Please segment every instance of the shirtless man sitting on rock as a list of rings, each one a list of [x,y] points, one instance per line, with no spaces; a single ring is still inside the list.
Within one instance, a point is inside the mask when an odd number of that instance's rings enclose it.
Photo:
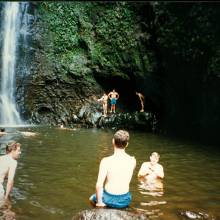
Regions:
[[[115,133],[113,138],[112,143],[114,150],[114,154],[110,156],[103,158],[100,163],[98,178],[96,184],[96,194],[94,194],[90,197],[90,201],[98,207],[103,207],[105,206],[113,208],[123,208],[128,207],[131,201],[131,194],[129,191],[129,186],[133,173],[134,169],[136,165],[136,161],[135,157],[131,156],[125,152],[125,148],[128,146],[129,136],[129,132],[122,130],[120,130]]]

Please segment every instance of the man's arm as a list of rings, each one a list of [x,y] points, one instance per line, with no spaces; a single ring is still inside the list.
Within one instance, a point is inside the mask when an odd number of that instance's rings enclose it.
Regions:
[[[116,94],[116,99],[120,98],[119,97],[119,94],[117,92]]]
[[[101,97],[101,98],[96,101],[100,102],[103,102],[104,100],[104,96]]]
[[[13,186],[14,182],[14,178],[17,166],[17,162],[14,163],[14,164],[9,167],[8,178],[6,189],[5,199],[7,200],[11,191],[12,191]]]
[[[104,180],[105,181],[107,174],[107,167],[106,160],[107,159],[103,158],[100,163],[99,172],[97,181],[96,186],[96,195],[97,201],[96,206],[101,207],[107,206],[103,203],[102,199],[103,191]]]
[[[163,177],[164,179],[164,171],[162,166],[161,165],[158,167],[159,168],[154,171],[154,172],[157,176],[158,177],[162,179]]]
[[[151,173],[155,175],[155,177],[160,178],[162,178],[160,179],[164,178],[164,174],[163,167],[160,165],[155,169],[150,168]]]
[[[134,170],[136,167],[136,158],[134,156]]]
[[[142,177],[146,176],[149,172],[148,173],[149,169],[149,168],[147,164],[145,163],[143,163],[138,173],[138,177]]]

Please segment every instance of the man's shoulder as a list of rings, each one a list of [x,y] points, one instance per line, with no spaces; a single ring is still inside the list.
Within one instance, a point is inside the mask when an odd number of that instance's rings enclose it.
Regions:
[[[163,166],[162,165],[158,163],[158,165],[157,163],[158,168],[163,169]]]
[[[129,163],[136,164],[136,160],[135,156],[130,156],[132,155],[127,154],[127,161],[129,161]]]
[[[144,162],[143,161],[142,166],[149,166],[150,164],[150,162]]]
[[[105,162],[109,161],[112,156],[111,154],[111,156],[103,157],[101,161],[101,162]]]
[[[102,166],[109,166],[107,165],[112,163],[112,156],[106,156],[108,157],[103,157],[101,161]]]
[[[128,155],[131,160],[135,160],[136,162],[136,160],[135,156],[129,155],[128,153]]]
[[[13,159],[14,158],[11,158],[9,164],[10,162],[10,166],[15,167],[17,166],[17,160]]]
[[[3,163],[8,165],[9,166],[14,166],[12,167],[17,166],[17,161],[8,155],[7,154],[2,156],[1,155],[0,160],[4,162]]]

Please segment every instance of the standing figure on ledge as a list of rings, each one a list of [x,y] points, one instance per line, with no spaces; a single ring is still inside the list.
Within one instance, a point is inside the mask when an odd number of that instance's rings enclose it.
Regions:
[[[141,93],[136,92],[136,96],[137,94],[139,98],[141,103],[141,108],[140,112],[144,112],[144,95]]]
[[[116,102],[119,97],[119,95],[113,88],[113,91],[108,94],[109,100],[110,98],[111,106],[110,113],[114,112],[115,114]]]
[[[103,116],[106,117],[107,116],[107,112],[108,100],[108,96],[105,92],[102,97],[96,101],[103,103],[102,104],[103,108]]]

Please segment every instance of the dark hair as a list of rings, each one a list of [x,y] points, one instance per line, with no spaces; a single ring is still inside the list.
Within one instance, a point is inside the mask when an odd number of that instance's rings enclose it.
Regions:
[[[114,142],[116,147],[118,148],[122,148],[122,149],[126,147],[129,140],[129,133],[127,131],[123,130],[118,130],[114,135]]]
[[[11,152],[12,151],[17,149],[17,147],[20,147],[20,143],[16,143],[18,142],[11,140],[13,141],[9,141],[6,146],[6,152],[7,154]]]
[[[5,128],[1,128],[0,130],[1,132],[5,132]]]

